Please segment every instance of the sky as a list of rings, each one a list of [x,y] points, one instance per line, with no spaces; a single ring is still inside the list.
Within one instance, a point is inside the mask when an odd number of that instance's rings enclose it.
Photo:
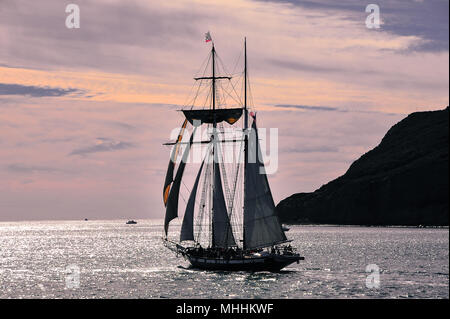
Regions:
[[[358,0],[310,0],[226,0],[164,1],[72,0],[80,9],[80,28],[66,28],[66,2],[55,0],[26,1],[18,0],[0,0],[0,220],[163,218],[162,188],[171,148],[160,145],[169,140],[171,131],[183,122],[182,114],[176,111],[185,105],[195,76],[212,46],[204,42],[204,33],[210,30],[218,53],[228,69],[232,68],[243,47],[243,38],[247,37],[249,67],[253,104],[258,113],[259,127],[279,129],[278,170],[268,177],[276,203],[294,193],[312,191],[346,172],[352,162],[377,145],[389,128],[412,112],[442,109],[449,105],[449,0],[391,0],[366,2]],[[367,29],[365,8],[371,2],[380,7],[380,28]]]

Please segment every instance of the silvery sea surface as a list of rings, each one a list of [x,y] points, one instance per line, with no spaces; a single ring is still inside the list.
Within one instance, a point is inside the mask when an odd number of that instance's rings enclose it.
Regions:
[[[187,261],[168,250],[162,244],[162,220],[138,220],[138,225],[126,225],[124,220],[102,221],[83,221],[7,222],[0,222],[0,298],[449,298],[449,229],[316,226],[291,226],[287,236],[306,259],[298,264],[293,264],[280,273],[212,272],[190,269]],[[170,229],[176,234],[180,228],[175,221]]]

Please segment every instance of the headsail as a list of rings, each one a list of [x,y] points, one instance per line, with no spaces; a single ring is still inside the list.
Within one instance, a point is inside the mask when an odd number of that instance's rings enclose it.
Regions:
[[[204,164],[204,161],[203,161],[198,172],[195,182],[188,201],[186,208],[185,214],[183,220],[180,236],[180,242],[188,240],[194,240],[194,222],[193,224],[194,216],[194,212],[197,190],[200,178]]]
[[[176,143],[173,148],[166,175],[163,191],[163,197],[164,205],[167,206],[167,203],[170,192],[170,190],[173,180],[173,176],[176,158],[177,158],[179,150],[181,144],[180,144],[188,121],[185,119],[182,126],[181,125],[180,131],[177,138]]]
[[[166,236],[167,236],[168,228],[170,221],[177,217],[178,217],[178,206],[179,192],[182,178],[184,171],[185,166],[188,158],[190,149],[192,145],[195,132],[197,128],[195,128],[191,135],[189,143],[184,151],[182,159],[180,163],[168,197],[166,208],[165,222],[164,227]]]
[[[244,215],[244,243],[246,249],[251,249],[265,247],[288,241],[277,216],[273,199],[265,172],[264,165],[260,160],[261,154],[256,123],[255,118],[249,135],[248,148],[248,155],[245,174]]]

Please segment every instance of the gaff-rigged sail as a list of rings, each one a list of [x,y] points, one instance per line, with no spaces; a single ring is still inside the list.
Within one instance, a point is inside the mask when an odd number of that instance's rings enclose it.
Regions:
[[[220,169],[220,164],[216,160],[214,163],[214,178],[213,201],[213,242],[215,247],[226,248],[233,246],[236,246],[230,222],[223,192]]]
[[[195,127],[191,135],[189,143],[184,151],[182,159],[180,163],[171,188],[168,197],[166,207],[165,222],[164,227],[166,236],[167,236],[168,228],[170,221],[177,217],[178,217],[178,207],[179,193],[182,179],[185,167],[189,154],[190,149],[192,145],[194,136],[196,131]]]
[[[204,165],[204,161],[203,161],[199,170],[192,190],[187,204],[186,209],[183,220],[180,236],[180,241],[194,240],[194,213],[196,196],[199,182],[202,171]]]
[[[165,206],[167,206],[167,202],[169,197],[171,187],[173,180],[173,176],[174,172],[175,162],[177,158],[180,147],[180,143],[183,137],[184,132],[187,124],[188,123],[187,119],[185,119],[182,126],[181,125],[180,131],[176,140],[176,143],[173,148],[166,175],[163,191],[163,201]]]
[[[256,120],[254,119],[249,137],[248,146],[248,158],[246,158],[245,184],[244,205],[244,243],[246,249],[252,249],[270,246],[287,241],[287,239],[277,216],[273,199],[265,172],[264,165],[260,160],[262,157],[259,144]]]

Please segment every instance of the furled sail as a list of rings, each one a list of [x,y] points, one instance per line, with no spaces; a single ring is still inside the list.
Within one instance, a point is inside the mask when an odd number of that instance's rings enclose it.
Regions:
[[[194,125],[194,121],[198,120],[199,121],[204,124],[207,123],[211,124],[215,122],[215,123],[219,123],[224,121],[231,125],[233,125],[242,116],[243,110],[242,108],[224,108],[222,109],[217,109],[213,110],[207,109],[204,110],[200,109],[182,110],[186,118],[190,123]]]
[[[191,135],[189,143],[184,151],[182,159],[180,163],[168,197],[166,208],[165,222],[164,227],[166,236],[167,236],[168,228],[170,221],[178,216],[178,206],[179,192],[182,178],[184,171],[185,166],[188,158],[190,149],[192,145],[195,132],[197,128],[195,128]]]
[[[245,178],[244,211],[244,243],[246,249],[251,249],[265,247],[284,242],[288,241],[287,240],[275,210],[275,206],[264,168],[264,163],[260,161],[261,157],[261,153],[256,124],[256,120],[254,119],[248,140],[248,156],[246,165]]]
[[[176,158],[177,158],[180,147],[180,143],[182,139],[186,126],[188,122],[186,118],[181,127],[175,144],[172,150],[171,157],[169,162],[165,180],[163,191],[163,197],[164,205],[167,206],[168,197],[169,197],[170,190],[173,180],[173,176]]]
[[[204,161],[203,161],[198,172],[196,179],[187,204],[186,209],[183,220],[180,236],[180,241],[194,240],[194,223],[193,225],[195,203],[198,185],[204,164]]]
[[[215,247],[226,248],[232,246],[236,246],[228,215],[227,209],[223,192],[220,169],[220,164],[216,160],[214,163],[214,178],[213,201],[213,219],[214,245]]]

